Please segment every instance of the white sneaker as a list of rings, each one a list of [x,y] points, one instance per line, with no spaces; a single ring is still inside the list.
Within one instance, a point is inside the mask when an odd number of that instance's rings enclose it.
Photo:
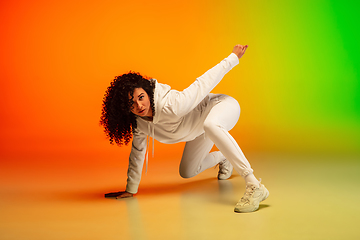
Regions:
[[[244,195],[239,201],[236,205],[234,211],[240,213],[251,212],[255,211],[259,208],[259,204],[260,202],[265,200],[269,195],[269,191],[267,190],[263,184],[259,183],[259,186],[256,186],[256,184],[249,183],[246,187],[246,191]]]
[[[229,178],[232,174],[233,170],[233,166],[231,164],[228,160],[225,159],[218,164],[219,166],[218,179],[221,180],[225,180]]]

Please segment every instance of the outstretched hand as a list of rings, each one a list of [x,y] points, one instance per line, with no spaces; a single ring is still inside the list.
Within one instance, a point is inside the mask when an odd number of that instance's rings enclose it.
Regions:
[[[232,53],[235,53],[238,57],[239,59],[243,56],[245,52],[248,47],[248,45],[242,45],[238,44],[234,46]]]
[[[133,197],[133,194],[125,191],[120,191],[122,192],[115,192],[107,193],[105,194],[105,198],[117,198],[115,199],[122,198]]]

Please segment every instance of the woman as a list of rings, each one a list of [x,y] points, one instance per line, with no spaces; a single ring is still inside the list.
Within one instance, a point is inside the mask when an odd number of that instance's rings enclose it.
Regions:
[[[254,175],[250,165],[235,140],[228,132],[237,123],[240,113],[240,108],[238,102],[230,96],[209,93],[231,69],[239,63],[239,59],[243,56],[248,46],[236,45],[230,55],[214,67],[206,72],[187,88],[182,91],[172,90],[170,86],[159,83],[154,79],[146,79],[139,74],[132,72],[116,77],[108,88],[103,101],[102,115],[100,123],[104,126],[105,132],[111,143],[115,142],[119,145],[128,144],[132,137],[132,147],[129,159],[128,176],[126,190],[119,192],[107,194],[104,196],[122,198],[131,197],[137,193],[140,181],[143,164],[146,158],[146,170],[147,168],[147,160],[148,136],[154,138],[163,143],[169,143],[186,142],[180,165],[180,175],[184,178],[190,178],[209,168],[219,164],[218,180],[224,180],[230,177],[234,168],[245,180],[246,186],[245,194],[235,206],[235,212],[251,212],[259,209],[259,203],[267,198],[269,193],[265,186],[258,181]],[[210,152],[214,143],[220,151]]]

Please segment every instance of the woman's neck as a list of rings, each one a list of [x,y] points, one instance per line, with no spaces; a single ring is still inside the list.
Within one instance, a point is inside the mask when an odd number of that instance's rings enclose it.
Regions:
[[[145,117],[140,117],[143,119],[147,121],[153,121],[153,117],[143,116]]]

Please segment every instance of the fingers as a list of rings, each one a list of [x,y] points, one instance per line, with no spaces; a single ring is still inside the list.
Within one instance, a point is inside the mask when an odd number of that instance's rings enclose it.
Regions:
[[[248,48],[248,45],[243,45],[237,44],[239,45],[235,45],[235,48],[234,46],[233,52],[244,51]]]
[[[234,49],[235,48],[246,49],[248,48],[248,45],[244,45],[239,44],[235,45]]]
[[[105,194],[105,198],[111,198],[116,197],[120,194],[122,193],[118,192],[110,192],[112,193],[107,193]]]
[[[234,46],[233,53],[234,53],[239,57],[237,58],[241,58],[244,54],[246,50],[248,47],[248,45],[244,45],[238,44]]]

